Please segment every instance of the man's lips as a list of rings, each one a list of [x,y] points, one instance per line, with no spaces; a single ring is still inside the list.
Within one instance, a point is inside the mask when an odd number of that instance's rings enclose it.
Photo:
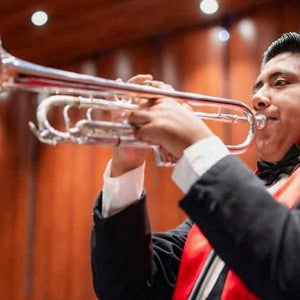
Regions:
[[[278,120],[279,118],[278,117],[266,116],[267,120]]]
[[[260,115],[264,117],[268,120],[278,120],[279,118],[279,116],[274,114],[272,114],[265,112],[266,113],[259,112],[261,113],[257,112],[256,114],[257,115],[255,116]]]
[[[273,116],[265,114],[258,113],[257,115],[256,113],[256,121],[257,129],[261,130],[267,127],[268,123],[268,122],[273,121],[277,121],[279,118],[277,116]]]

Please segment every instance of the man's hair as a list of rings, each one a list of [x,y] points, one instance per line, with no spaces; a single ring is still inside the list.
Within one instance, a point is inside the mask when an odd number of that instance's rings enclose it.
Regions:
[[[282,34],[279,38],[278,38],[272,42],[263,55],[262,65],[266,64],[267,62],[279,54],[286,52],[296,53],[300,53],[300,32],[290,32]]]

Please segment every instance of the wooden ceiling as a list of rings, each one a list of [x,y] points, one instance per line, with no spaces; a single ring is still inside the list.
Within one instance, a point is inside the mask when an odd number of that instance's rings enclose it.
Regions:
[[[64,65],[78,60],[95,56],[105,49],[117,47],[125,43],[131,43],[139,40],[180,30],[193,26],[201,26],[209,22],[214,22],[223,16],[242,13],[255,6],[278,1],[264,0],[219,0],[221,11],[214,16],[205,16],[198,9],[198,0],[60,0],[0,0],[0,33],[4,48],[10,53],[20,58],[33,62],[54,67]],[[37,27],[31,24],[30,20],[31,14],[36,10],[45,10],[49,15],[49,21],[45,27]]]

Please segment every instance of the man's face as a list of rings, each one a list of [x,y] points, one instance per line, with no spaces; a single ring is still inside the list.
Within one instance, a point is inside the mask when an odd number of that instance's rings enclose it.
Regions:
[[[254,110],[258,113],[264,114],[268,119],[267,124],[265,128],[256,132],[255,144],[259,157],[266,161],[275,163],[281,160],[289,149],[294,144],[300,144],[300,54],[290,53],[286,52],[276,56],[263,66],[259,75],[253,88],[253,95],[252,102]]]

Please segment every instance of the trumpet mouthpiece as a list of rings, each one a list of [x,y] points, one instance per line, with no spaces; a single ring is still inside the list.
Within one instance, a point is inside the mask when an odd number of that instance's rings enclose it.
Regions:
[[[267,118],[266,116],[262,114],[259,114],[255,116],[256,121],[257,129],[261,130],[265,128],[267,124]]]

